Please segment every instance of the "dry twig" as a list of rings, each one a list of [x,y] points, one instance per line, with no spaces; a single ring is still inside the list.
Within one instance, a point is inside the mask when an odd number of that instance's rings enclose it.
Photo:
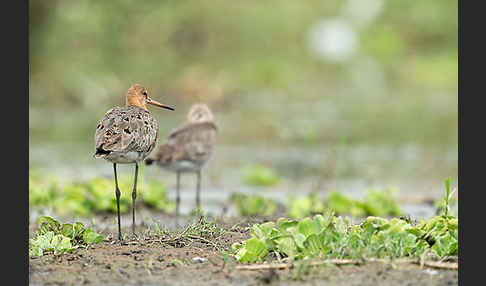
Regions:
[[[236,269],[241,270],[258,270],[279,269],[294,268],[296,265],[296,263],[280,263],[278,264],[260,264],[244,265],[236,266]],[[364,263],[360,260],[344,259],[330,259],[323,261],[313,261],[308,264],[310,266],[316,266],[328,264],[339,265],[348,265],[352,264],[356,265]],[[458,263],[451,262],[427,261],[422,264],[427,267],[442,269],[457,270],[458,268]],[[395,264],[417,264],[421,265],[420,260],[405,259],[392,261]],[[383,259],[369,259],[368,262],[373,262],[390,263],[391,261]]]

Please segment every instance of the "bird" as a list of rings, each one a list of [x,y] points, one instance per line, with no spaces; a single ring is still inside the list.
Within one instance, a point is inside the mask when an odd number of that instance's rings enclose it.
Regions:
[[[218,132],[218,128],[214,121],[214,117],[209,107],[205,104],[198,103],[191,106],[189,113],[188,111],[187,121],[177,128],[176,128],[169,134],[167,139],[145,160],[146,165],[156,165],[166,170],[175,172],[177,177],[176,194],[176,217],[179,217],[180,199],[180,181],[181,173],[196,173],[197,177],[196,196],[196,207],[200,210],[200,199],[201,173],[203,168],[211,157],[216,141]]]
[[[153,151],[156,146],[158,137],[158,125],[157,121],[147,108],[148,104],[171,110],[175,109],[158,102],[150,98],[146,88],[139,84],[133,84],[127,91],[125,97],[125,106],[122,107],[118,106],[108,110],[98,124],[96,128],[94,139],[95,151],[93,157],[105,159],[113,164],[115,184],[115,193],[117,205],[118,225],[118,239],[122,241],[120,218],[120,191],[118,186],[117,171],[116,164],[135,164],[135,171],[134,184],[132,194],[132,231],[135,236],[135,210],[136,190],[139,164]]]

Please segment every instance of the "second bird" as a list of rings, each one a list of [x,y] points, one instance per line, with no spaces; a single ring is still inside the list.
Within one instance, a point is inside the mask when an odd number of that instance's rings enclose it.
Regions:
[[[206,104],[194,104],[191,108],[188,114],[188,121],[177,128],[170,133],[166,141],[157,148],[145,161],[147,165],[155,164],[167,170],[175,172],[177,177],[176,200],[176,215],[179,216],[180,202],[180,179],[181,173],[196,173],[197,177],[196,198],[196,206],[200,209],[201,171],[210,158],[215,145],[218,131],[212,113]]]

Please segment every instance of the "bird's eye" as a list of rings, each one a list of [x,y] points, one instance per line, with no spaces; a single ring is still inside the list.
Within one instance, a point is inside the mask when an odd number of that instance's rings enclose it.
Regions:
[[[143,94],[146,98],[148,96],[147,91],[144,91]]]

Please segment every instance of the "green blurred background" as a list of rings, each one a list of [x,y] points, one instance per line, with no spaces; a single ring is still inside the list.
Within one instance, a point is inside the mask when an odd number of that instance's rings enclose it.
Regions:
[[[39,0],[30,2],[29,127],[30,165],[69,171],[80,177],[79,166],[100,166],[107,175],[112,171],[106,162],[96,162],[92,157],[94,132],[97,122],[110,107],[124,104],[124,94],[130,85],[138,82],[148,88],[152,98],[175,107],[175,112],[150,109],[159,122],[160,141],[185,118],[190,104],[203,101],[213,109],[220,128],[220,135],[214,160],[209,167],[209,185],[220,185],[226,171],[237,170],[249,163],[266,163],[293,180],[308,176],[316,176],[327,182],[348,178],[383,184],[396,182],[434,181],[433,187],[442,192],[444,177],[457,178],[458,115],[457,108],[458,80],[458,41],[457,2],[440,0],[416,1],[355,0],[337,1],[220,1],[101,1]]]

